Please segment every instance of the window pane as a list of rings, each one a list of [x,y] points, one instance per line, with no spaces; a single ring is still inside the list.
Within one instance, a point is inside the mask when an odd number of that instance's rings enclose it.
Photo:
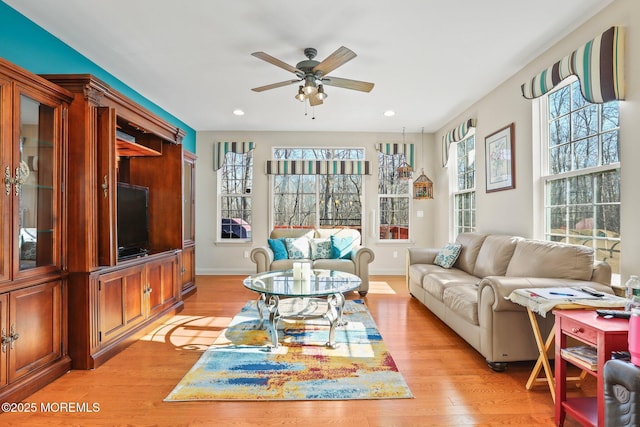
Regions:
[[[619,170],[614,170],[614,171],[603,173],[596,176],[598,193],[596,203],[620,203],[620,177]]]
[[[588,101],[586,101],[582,95],[579,81],[576,81],[571,84],[572,98],[572,102],[571,106],[572,110],[576,110],[583,107],[583,106],[588,105]]]
[[[549,114],[551,118],[555,118],[569,113],[570,99],[570,89],[567,85],[566,87],[554,92],[549,95]]]
[[[550,150],[549,161],[549,165],[550,173],[555,174],[566,172],[570,171],[571,163],[570,164],[571,156],[571,152],[570,145],[567,144],[555,147]]]
[[[605,131],[613,129],[617,129],[619,126],[619,105],[618,101],[613,101],[603,104],[602,105],[602,120],[601,127],[603,131]]]
[[[551,206],[558,205],[564,205],[566,202],[566,179],[561,179],[547,182],[546,193],[547,205]]]
[[[572,118],[573,140],[578,139],[593,135],[598,132],[598,106],[594,104],[591,105],[579,110],[572,114]]]
[[[594,199],[592,175],[586,175],[582,176],[573,177],[569,179],[569,203],[574,205],[579,204],[588,204],[592,203]]]
[[[569,116],[565,116],[551,122],[550,121],[549,136],[549,146],[553,147],[554,146],[567,143],[570,141],[570,125]]]
[[[616,163],[620,162],[620,158],[619,145],[618,141],[619,139],[619,131],[614,131],[612,132],[608,132],[601,135],[602,141],[602,164],[604,165]]]

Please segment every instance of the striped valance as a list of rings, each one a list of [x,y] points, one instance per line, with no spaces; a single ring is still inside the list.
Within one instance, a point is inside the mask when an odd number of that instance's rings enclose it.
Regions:
[[[624,52],[623,27],[611,27],[611,28],[543,71],[521,86],[523,96],[529,100],[543,95],[548,92],[568,76],[576,75],[580,81],[581,91],[584,98],[591,103],[602,103],[614,100],[624,99],[624,81],[623,68]]]
[[[369,161],[361,160],[268,160],[266,163],[266,174],[277,175],[369,175],[371,174]]]
[[[452,143],[460,141],[464,139],[472,128],[475,128],[477,125],[477,119],[473,118],[470,118],[459,125],[445,134],[442,139],[442,163],[443,167],[447,165],[449,157],[449,150]]]
[[[377,143],[376,146],[376,150],[386,155],[405,154],[405,161],[414,169],[414,148],[413,144],[397,143]]]
[[[213,156],[213,166],[216,171],[220,169],[224,164],[226,153],[231,152],[239,154],[247,153],[255,148],[255,144],[252,142],[218,142],[214,145]]]

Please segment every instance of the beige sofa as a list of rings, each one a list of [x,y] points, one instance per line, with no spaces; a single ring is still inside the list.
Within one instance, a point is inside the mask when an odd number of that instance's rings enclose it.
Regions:
[[[359,230],[344,228],[329,228],[325,229],[274,229],[270,234],[270,239],[291,238],[305,237],[309,239],[330,239],[330,235],[340,238],[351,239],[353,243],[349,259],[324,258],[311,260],[307,259],[286,259],[274,260],[274,253],[268,245],[254,248],[251,252],[251,259],[256,265],[257,274],[266,271],[293,269],[293,261],[311,261],[314,269],[321,269],[341,271],[357,275],[362,280],[358,291],[361,296],[365,296],[369,289],[369,265],[374,259],[374,254],[372,250],[361,245],[361,236]]]
[[[440,249],[408,248],[406,278],[410,293],[473,347],[485,357],[490,367],[498,372],[507,368],[507,362],[538,359],[538,351],[525,308],[506,299],[513,290],[520,288],[577,286],[588,286],[610,294],[614,293],[611,287],[611,270],[608,264],[594,261],[594,251],[589,247],[544,241],[531,240],[513,236],[476,233],[461,233],[455,242],[462,245],[462,251],[452,268],[443,268],[433,263]],[[554,323],[553,315],[549,314],[538,321],[545,337]]]

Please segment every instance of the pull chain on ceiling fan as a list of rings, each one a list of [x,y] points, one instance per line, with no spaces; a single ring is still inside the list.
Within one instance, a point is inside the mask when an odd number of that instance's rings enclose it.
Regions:
[[[294,67],[264,52],[255,52],[251,55],[256,57],[295,74],[297,78],[254,88],[253,91],[260,92],[297,83],[303,82],[299,87],[295,98],[302,102],[308,100],[310,106],[321,105],[328,96],[324,89],[325,85],[366,92],[370,92],[374,88],[374,83],[360,81],[335,77],[326,77],[329,73],[357,56],[354,52],[347,48],[342,46],[321,62],[314,60],[318,50],[311,48],[303,49],[307,59],[300,62]]]

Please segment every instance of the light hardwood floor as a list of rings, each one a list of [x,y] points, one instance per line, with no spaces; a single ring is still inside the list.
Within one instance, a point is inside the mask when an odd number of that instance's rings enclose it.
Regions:
[[[391,353],[414,395],[414,399],[346,401],[244,402],[220,402],[164,403],[163,399],[197,360],[201,354],[245,303],[257,296],[241,286],[242,276],[198,276],[197,280],[198,292],[185,300],[185,309],[94,371],[72,371],[23,401],[37,410],[33,413],[5,413],[0,416],[1,426],[156,426],[343,426],[347,427],[378,426],[554,426],[553,405],[548,389],[541,385],[528,392],[524,385],[534,362],[511,363],[505,373],[496,373],[488,368],[483,358],[407,292],[403,276],[373,276],[371,289],[366,302]],[[88,406],[99,405],[93,412],[78,411],[82,406],[69,411],[42,412],[42,402],[55,410],[69,402]],[[590,377],[581,389],[571,393],[593,393],[595,380]],[[579,425],[568,417],[565,426],[572,427]]]

